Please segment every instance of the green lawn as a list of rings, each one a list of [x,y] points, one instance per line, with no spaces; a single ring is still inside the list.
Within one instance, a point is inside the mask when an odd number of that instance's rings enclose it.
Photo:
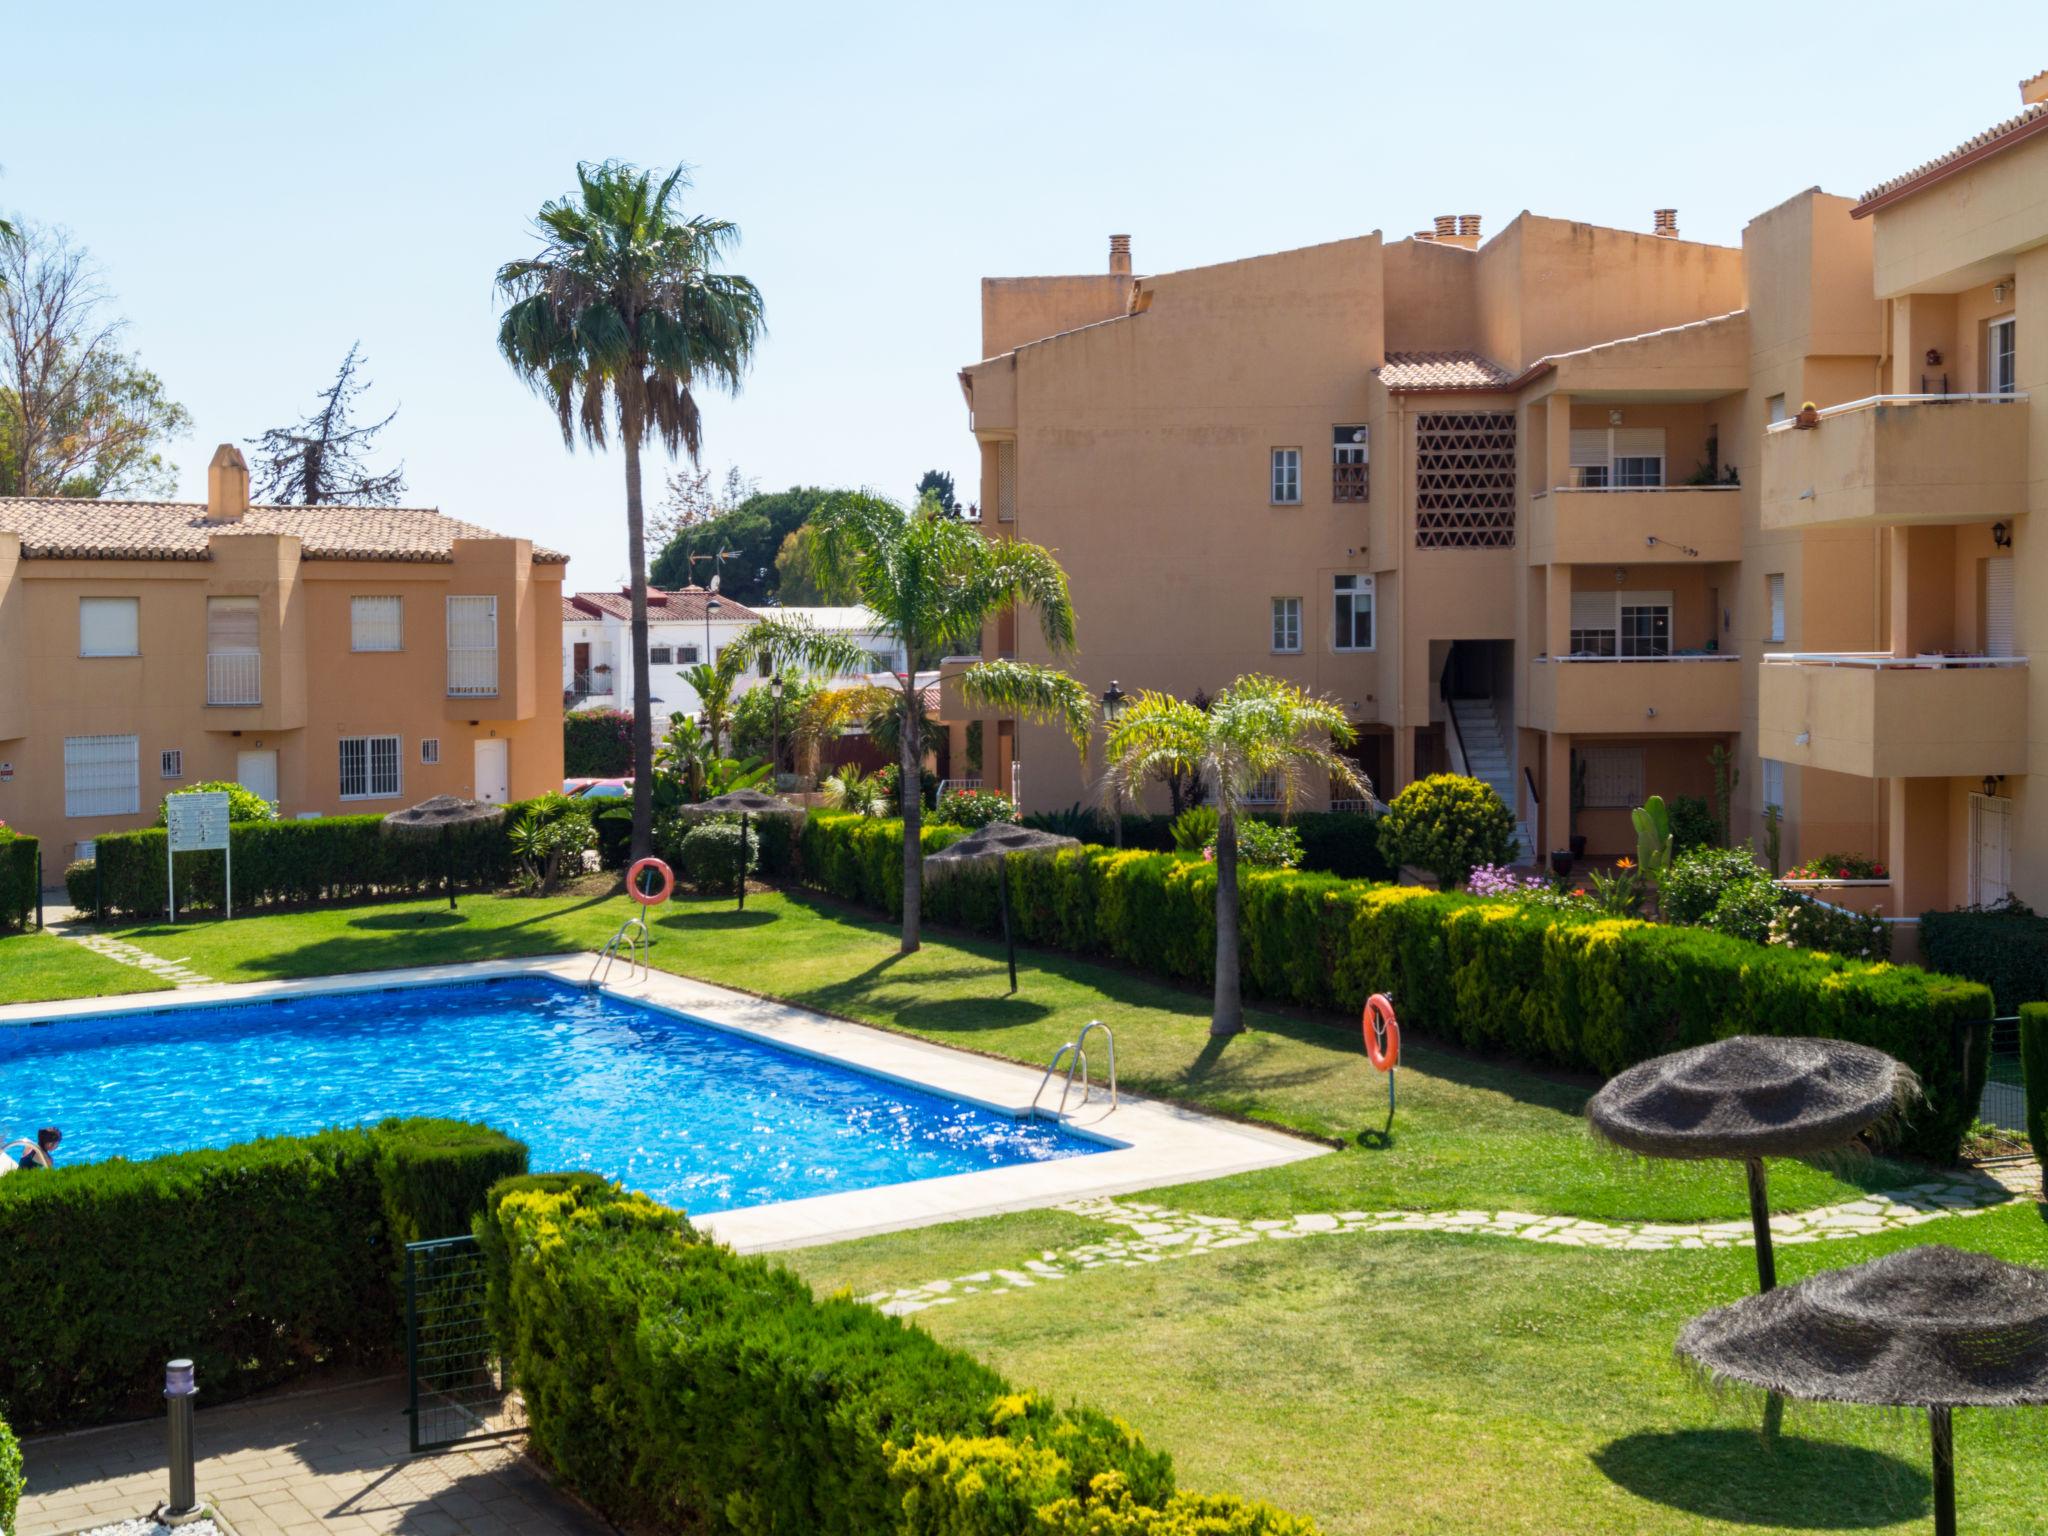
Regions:
[[[1672,1357],[1683,1320],[1754,1285],[1748,1252],[1606,1253],[1486,1238],[1351,1234],[1237,1248],[968,1299],[917,1314],[915,1323],[990,1360],[1021,1382],[1116,1411],[1174,1453],[1186,1485],[1251,1493],[1315,1516],[1331,1536],[1432,1532],[1726,1532],[1923,1529],[1927,1520],[1925,1425],[1908,1415],[1794,1408],[1774,1448],[1759,1440],[1754,1402],[1700,1389]],[[1141,1197],[1208,1214],[1250,1217],[1357,1208],[1499,1208],[1666,1222],[1738,1218],[1746,1210],[1736,1169],[1642,1163],[1597,1149],[1579,1117],[1588,1086],[1407,1043],[1398,1122],[1384,1140],[1385,1081],[1365,1064],[1351,1024],[1253,1012],[1249,1034],[1221,1044],[1208,1040],[1206,999],[1123,971],[1050,954],[1026,954],[1011,998],[995,946],[939,934],[915,957],[898,956],[892,929],[807,897],[766,894],[736,915],[726,902],[683,901],[659,918],[655,964],[957,1045],[1038,1063],[1091,1017],[1115,1026],[1124,1084],[1337,1141],[1331,1157]],[[619,898],[465,898],[459,914],[426,900],[120,934],[219,980],[249,980],[594,948],[625,913]],[[929,1228],[792,1254],[789,1263],[819,1287],[865,1293],[988,1269],[1121,1232],[1056,1210]],[[2041,1528],[2039,1470],[2048,1463],[2048,1413],[1959,1417],[1964,1529],[1998,1533]],[[1945,1219],[1911,1233],[1782,1250],[1786,1279],[1912,1241],[1941,1240],[2048,1264],[2048,1228],[2035,1208],[2018,1204],[1986,1216]],[[1925,1170],[1877,1162],[1835,1174],[1782,1162],[1771,1170],[1776,1204],[1796,1209],[1922,1178]]]
[[[144,971],[116,963],[54,934],[33,932],[0,937],[0,1004],[110,995],[163,989],[164,984]]]

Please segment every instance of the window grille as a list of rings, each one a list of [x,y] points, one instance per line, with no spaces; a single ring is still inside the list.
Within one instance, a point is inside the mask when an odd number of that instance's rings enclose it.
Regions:
[[[1516,420],[1513,412],[1447,412],[1419,414],[1416,427],[1416,544],[1418,548],[1513,548],[1515,543]]]
[[[452,696],[486,696],[498,693],[497,609],[495,596],[449,596],[447,600],[447,692]]]
[[[212,705],[246,706],[260,704],[260,602],[256,597],[210,597],[207,602],[207,704]]]
[[[1013,522],[1016,516],[1017,488],[1017,464],[1016,443],[1010,440],[997,443],[997,467],[998,521]]]
[[[1369,427],[1362,425],[1341,425],[1333,428],[1333,467],[1332,500],[1337,503],[1361,503],[1369,500]]]
[[[402,598],[398,596],[357,596],[351,598],[351,650],[357,652],[396,652],[402,650]]]
[[[183,777],[181,749],[165,749],[160,754],[160,777],[167,780],[179,779]]]
[[[65,739],[64,749],[66,817],[81,817],[137,814],[139,810],[139,738],[133,734],[74,737]]]
[[[440,760],[440,744],[438,738],[423,738],[420,743],[420,761],[423,766],[436,766]]]
[[[1636,807],[1644,798],[1644,754],[1641,748],[1588,746],[1579,750],[1586,770],[1585,805],[1590,808]]]
[[[651,646],[649,653],[650,666],[670,666],[674,664],[674,649],[670,646]]]
[[[345,799],[384,798],[398,796],[401,786],[398,736],[343,737],[339,741],[339,797]]]

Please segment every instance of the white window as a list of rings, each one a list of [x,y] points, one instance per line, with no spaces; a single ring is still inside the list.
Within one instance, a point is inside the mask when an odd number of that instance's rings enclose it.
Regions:
[[[2016,390],[2016,319],[2010,315],[1991,321],[1987,327],[1987,391],[1997,394],[2011,394]]]
[[[1333,577],[1333,644],[1336,651],[1370,651],[1375,645],[1374,623],[1375,577],[1369,574],[1338,574]]]
[[[1573,592],[1571,605],[1570,654],[1578,656],[1619,657],[1646,659],[1669,656],[1671,649],[1671,592],[1618,592],[1596,590]]]
[[[1664,428],[1606,428],[1573,429],[1570,434],[1570,472],[1568,486],[1585,489],[1660,487],[1663,483],[1666,457]]]
[[[1783,573],[1772,573],[1765,575],[1768,630],[1764,639],[1771,643],[1783,643],[1786,638],[1785,577]]]
[[[167,780],[179,779],[183,777],[181,749],[165,749],[160,754],[160,777]]]
[[[420,744],[420,761],[423,766],[436,766],[440,760],[440,744],[438,738],[422,738]]]
[[[1782,761],[1761,758],[1763,804],[1767,807],[1783,808],[1785,802],[1784,781],[1784,765]]]
[[[1369,427],[1362,425],[1340,425],[1333,428],[1333,500],[1337,502],[1363,502],[1369,499]]]
[[[397,735],[342,737],[339,742],[339,794],[342,799],[386,798],[399,796],[401,786],[400,761],[400,739]]]
[[[498,649],[496,596],[449,596],[447,600],[447,692],[453,696],[494,696],[498,690]]]
[[[1642,803],[1644,796],[1644,754],[1640,747],[1588,746],[1578,750],[1585,772],[1585,805],[1589,808],[1633,808]]]
[[[256,597],[213,597],[207,600],[207,704],[215,706],[249,706],[261,703],[260,670],[260,602]]]
[[[1274,597],[1271,602],[1272,624],[1272,650],[1279,653],[1292,653],[1301,651],[1301,599],[1297,597]]]
[[[130,657],[139,655],[139,599],[134,597],[86,597],[79,600],[79,653],[81,657]]]
[[[1781,393],[1769,397],[1767,403],[1767,417],[1770,424],[1780,423],[1788,419],[1787,397]]]
[[[868,654],[873,671],[884,672],[893,671],[895,667],[895,653],[890,651],[875,651]]]
[[[1280,797],[1280,785],[1276,775],[1269,774],[1261,777],[1248,786],[1243,797],[1243,802],[1248,805],[1267,805],[1278,804]]]
[[[137,814],[139,810],[139,738],[134,735],[108,735],[65,738],[64,749],[66,817],[82,817]]]
[[[1296,504],[1300,502],[1300,450],[1296,448],[1274,448],[1271,453],[1271,501],[1275,504]]]
[[[351,598],[351,649],[355,652],[396,652],[402,650],[402,623],[403,599],[398,596],[356,596]]]

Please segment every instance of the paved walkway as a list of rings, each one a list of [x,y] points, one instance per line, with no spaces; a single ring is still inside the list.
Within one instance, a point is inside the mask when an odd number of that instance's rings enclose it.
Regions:
[[[1132,1200],[1102,1199],[1071,1202],[1059,1208],[1103,1223],[1123,1233],[1063,1250],[1048,1250],[1011,1268],[992,1268],[864,1296],[886,1314],[904,1315],[978,1296],[1005,1295],[1105,1268],[1135,1268],[1173,1258],[1267,1242],[1350,1233],[1451,1232],[1555,1245],[1645,1252],[1754,1246],[1750,1220],[1706,1223],[1605,1222],[1505,1211],[1342,1211],[1257,1219],[1205,1216]],[[1774,1244],[1783,1246],[1839,1240],[1914,1227],[1946,1217],[1974,1215],[2040,1191],[2038,1167],[2023,1164],[2007,1176],[1961,1174],[1824,1208],[1772,1217]]]
[[[196,1425],[198,1490],[241,1536],[368,1536],[377,1532],[423,1536],[599,1536],[613,1529],[557,1492],[512,1446],[483,1446],[408,1460],[402,1380],[394,1378],[199,1409]],[[15,1536],[54,1536],[146,1514],[165,1496],[165,1431],[161,1420],[28,1441],[25,1447],[28,1486]]]

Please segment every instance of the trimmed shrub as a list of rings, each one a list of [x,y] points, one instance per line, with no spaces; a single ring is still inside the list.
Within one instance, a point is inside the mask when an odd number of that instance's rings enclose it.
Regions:
[[[226,793],[229,797],[229,818],[231,822],[264,822],[278,819],[274,804],[234,781],[207,781],[176,790],[171,794],[210,793]],[[158,827],[166,827],[168,818],[168,800],[171,796],[167,795],[160,801],[154,824]]]
[[[1302,847],[1301,870],[1327,873],[1349,879],[1388,881],[1396,877],[1397,870],[1387,862],[1380,848],[1379,817],[1356,813],[1307,812],[1296,815],[1290,823],[1300,835]]]
[[[1985,983],[1993,990],[1999,1016],[2014,1015],[2028,1002],[2048,1001],[2048,921],[2017,900],[1986,908],[1967,908],[1946,912],[1922,913],[1920,931],[1923,958],[1928,968]]]
[[[633,821],[633,813],[630,807],[615,806],[597,813],[593,821],[601,863],[607,869],[623,869],[629,861]]]
[[[12,1532],[18,1529],[17,1522],[18,1505],[24,1489],[23,1459],[18,1440],[5,1419],[0,1419],[0,1531]]]
[[[1658,903],[1667,921],[1692,925],[1703,922],[1730,891],[1759,885],[1774,891],[1768,874],[1747,847],[1729,848],[1701,847],[1677,856],[1658,884]]]
[[[1711,910],[1698,920],[1700,926],[1752,943],[1767,944],[1773,939],[1779,923],[1787,917],[1781,893],[1768,879],[1733,883],[1721,893]],[[1802,947],[1827,947],[1821,944]]]
[[[1683,795],[1672,797],[1668,806],[1674,858],[1693,850],[1713,848],[1719,844],[1722,834],[1721,824],[1704,797]]]
[[[1435,874],[1445,891],[1462,884],[1476,864],[1511,864],[1517,851],[1513,815],[1492,787],[1477,779],[1438,773],[1412,783],[1398,794],[1379,823],[1380,848],[1389,866],[1411,865]]]
[[[565,777],[610,778],[628,777],[633,773],[633,713],[614,709],[591,709],[568,712],[563,716]]]
[[[494,1130],[458,1122],[390,1120],[374,1127],[266,1140],[133,1162],[118,1159],[0,1178],[0,1286],[9,1297],[33,1299],[0,1310],[0,1406],[18,1425],[43,1430],[159,1411],[162,1362],[175,1355],[191,1355],[210,1402],[231,1398],[289,1379],[325,1362],[386,1361],[399,1345],[403,1243],[466,1231],[493,1183],[525,1169],[525,1147]]]
[[[1048,1532],[1199,1532],[1201,1525],[1086,1523],[1090,1508],[1134,1522],[1177,1507],[1171,1463],[1118,1421],[1084,1408],[1057,1409],[928,1334],[841,1295],[819,1299],[787,1268],[701,1241],[680,1213],[588,1180],[516,1180],[494,1191],[478,1229],[486,1260],[493,1325],[526,1403],[531,1445],[565,1483],[613,1519],[705,1531],[826,1533],[921,1532],[934,1536],[1006,1536]],[[1039,1503],[1072,1501],[1072,1519],[1056,1527],[1040,1523]],[[1239,1524],[1218,1531],[1300,1532],[1305,1526]]]
[[[16,833],[0,824],[0,932],[24,927],[35,908],[39,893],[39,840],[33,837]]]
[[[814,812],[807,817],[800,834],[799,853],[800,877],[805,883],[899,919],[902,912],[903,821],[896,819],[871,818],[844,812]],[[921,825],[921,850],[927,856],[967,835],[962,828],[928,823]]]
[[[2019,1045],[2027,1129],[2036,1157],[2048,1167],[2048,1003],[2035,1002],[2022,1005],[2019,1014]]]
[[[1697,928],[1612,918],[1550,906],[1355,882],[1293,871],[1247,871],[1242,877],[1242,973],[1247,995],[1350,1014],[1375,990],[1394,996],[1406,1028],[1472,1048],[1608,1075],[1651,1056],[1737,1034],[1817,1035],[1861,1041],[1897,1056],[1918,1074],[1928,1095],[1897,1132],[1900,1149],[1937,1161],[1952,1160],[1977,1110],[1988,1062],[1988,1031],[1965,1028],[1990,1016],[1991,997],[1984,986],[1907,967],[1859,963],[1834,954],[1749,943]],[[1010,881],[1014,930],[1020,941],[1118,960],[1186,983],[1205,984],[1213,977],[1214,867],[1185,857],[1086,847],[1049,856],[1012,855],[1000,873]],[[898,824],[814,814],[804,835],[804,878],[848,900],[899,911],[888,878],[901,870]],[[992,934],[997,931],[996,871],[975,869],[926,887],[924,911],[933,920]]]
[[[681,875],[702,893],[734,892],[744,858],[745,869],[750,875],[759,868],[759,836],[751,824],[744,829],[744,855],[742,851],[743,828],[736,819],[701,822],[693,826],[682,837],[676,853]]]

